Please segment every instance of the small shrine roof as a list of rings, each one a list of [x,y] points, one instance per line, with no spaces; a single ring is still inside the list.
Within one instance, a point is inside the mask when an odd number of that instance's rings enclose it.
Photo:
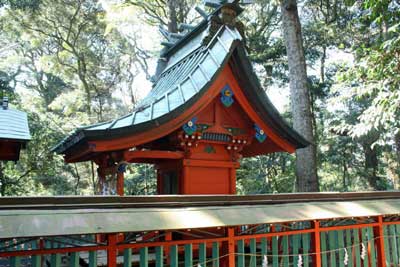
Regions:
[[[10,140],[23,141],[27,141],[31,139],[30,131],[29,131],[27,115],[26,113],[18,110],[12,109],[6,109],[0,108],[0,140]]]

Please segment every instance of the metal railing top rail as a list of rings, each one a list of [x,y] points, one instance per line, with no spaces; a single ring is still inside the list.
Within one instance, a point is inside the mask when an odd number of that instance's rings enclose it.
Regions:
[[[15,209],[60,209],[105,208],[137,208],[162,207],[166,208],[171,207],[190,207],[213,206],[252,205],[260,205],[277,204],[294,203],[354,201],[367,200],[394,199],[400,199],[400,191],[380,191],[378,192],[351,192],[339,193],[335,192],[319,193],[300,193],[278,194],[246,195],[165,195],[143,196],[62,196],[36,197],[0,197],[0,210]]]

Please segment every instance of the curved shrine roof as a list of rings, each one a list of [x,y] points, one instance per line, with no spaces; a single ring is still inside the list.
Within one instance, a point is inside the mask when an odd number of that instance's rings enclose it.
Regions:
[[[206,93],[213,81],[228,62],[238,81],[245,89],[245,94],[268,125],[295,147],[300,148],[307,146],[308,142],[299,134],[286,124],[272,104],[260,84],[248,57],[243,38],[238,29],[222,24],[217,30],[212,29],[210,21],[204,20],[197,27],[176,43],[176,45],[162,54],[169,59],[161,58],[164,68],[156,78],[157,79],[151,91],[137,106],[132,113],[115,120],[79,128],[59,143],[53,150],[59,153],[63,153],[82,142],[93,140],[108,140],[144,132],[160,125],[174,118]]]

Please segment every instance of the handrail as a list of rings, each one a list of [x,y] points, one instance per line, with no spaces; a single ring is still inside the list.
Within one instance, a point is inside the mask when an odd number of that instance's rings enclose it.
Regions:
[[[140,208],[159,207],[157,208],[216,206],[249,205],[260,205],[279,204],[294,203],[354,201],[388,199],[396,199],[400,198],[400,192],[394,191],[380,191],[378,192],[366,192],[324,193],[301,193],[279,194],[251,195],[165,195],[143,196],[62,196],[38,197],[0,197],[0,210],[17,209],[83,209],[94,208],[98,209],[123,208]]]

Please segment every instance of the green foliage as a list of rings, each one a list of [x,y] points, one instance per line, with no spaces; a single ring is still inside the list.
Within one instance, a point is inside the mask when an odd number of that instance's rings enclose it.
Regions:
[[[0,0],[0,8],[6,6],[8,6],[12,9],[33,10],[36,10],[38,7],[40,3],[40,0]]]
[[[128,195],[155,195],[157,190],[155,170],[153,166],[149,164],[131,164],[125,174],[125,182],[124,180],[125,194]]]
[[[180,22],[188,23],[198,18],[189,14],[190,6],[201,1],[182,0],[178,6],[168,6],[162,1],[116,1],[118,10],[132,10],[119,18],[124,26],[108,20],[109,10],[99,1],[92,0],[76,1],[58,0],[24,1],[0,0],[2,11],[0,15],[0,90],[14,90],[16,94],[10,94],[12,105],[28,112],[32,138],[18,163],[2,163],[0,167],[0,195],[94,194],[97,184],[96,167],[87,163],[66,165],[61,157],[50,152],[51,148],[71,131],[82,125],[114,118],[130,111],[136,103],[136,96],[132,85],[138,73],[143,71],[149,77],[147,61],[150,53],[156,55],[158,51],[142,49],[130,27],[132,17],[145,23],[145,27],[156,27],[160,24],[172,29]],[[400,180],[400,80],[399,76],[400,30],[400,7],[397,1],[373,0],[360,1],[348,0],[306,0],[301,7],[302,30],[308,69],[317,148],[321,191],[377,190],[399,188]],[[240,18],[246,26],[247,44],[251,58],[256,64],[264,85],[285,88],[288,82],[286,52],[281,32],[281,19],[277,1],[260,0],[249,6]],[[295,184],[294,156],[282,153],[243,159],[237,174],[238,194],[292,192]],[[136,164],[128,167],[125,177],[125,194],[154,194],[156,190],[155,170],[151,165]],[[328,62],[329,53],[340,51],[355,59],[351,64],[332,64]],[[175,11],[176,18],[170,23]]]
[[[51,152],[51,148],[61,140],[71,131],[82,125],[117,117],[131,110],[136,101],[134,97],[124,103],[119,99],[114,98],[114,94],[127,89],[129,94],[133,94],[132,83],[136,76],[135,67],[146,67],[147,51],[138,48],[133,36],[126,36],[119,32],[117,27],[108,27],[105,11],[99,1],[69,1],[63,0],[51,1],[43,0],[36,3],[35,10],[16,7],[11,1],[7,2],[0,17],[1,33],[1,43],[5,45],[0,52],[0,72],[4,87],[15,89],[17,93],[16,98],[11,99],[14,105],[28,112],[32,138],[27,147],[21,154],[21,159],[17,164],[7,163],[2,168],[1,195],[28,194],[93,194],[97,183],[96,170],[86,163],[66,165],[61,157]]]
[[[287,154],[272,154],[265,156],[259,156],[251,158],[246,158],[242,160],[241,167],[237,172],[237,190],[238,194],[251,194],[274,193],[288,193],[293,192],[295,182],[294,167],[294,156]]]

